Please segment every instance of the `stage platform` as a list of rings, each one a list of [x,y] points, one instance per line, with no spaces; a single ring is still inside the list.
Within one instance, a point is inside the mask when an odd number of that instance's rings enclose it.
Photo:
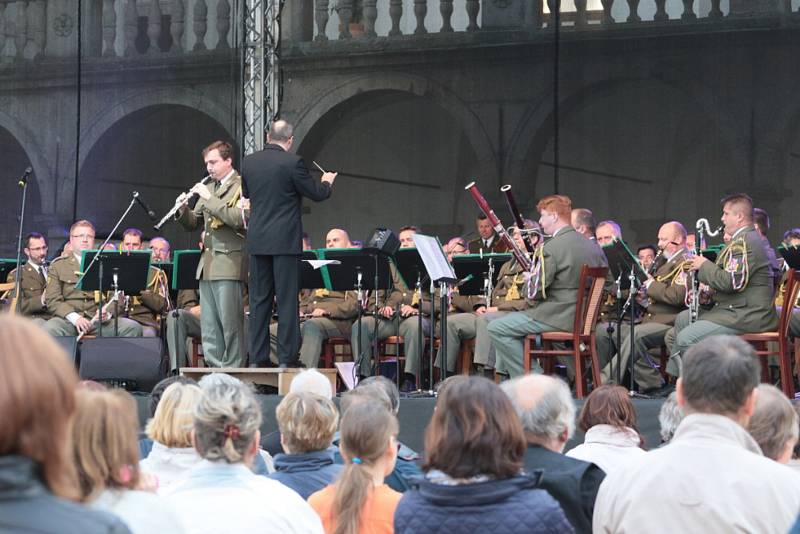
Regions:
[[[436,400],[432,398],[401,398],[399,415],[400,429],[399,439],[416,451],[422,451],[424,447],[424,432],[433,412]],[[647,449],[656,448],[660,443],[658,415],[663,399],[632,399],[638,414],[639,428],[646,441]],[[283,397],[278,395],[257,395],[263,410],[263,418],[261,429],[262,436],[277,430],[277,424],[275,416],[275,408]],[[138,403],[140,419],[143,428],[146,421],[149,416],[149,394],[135,393]],[[576,428],[575,437],[567,444],[567,449],[571,448],[583,441],[583,434]],[[579,413],[583,400],[576,400]],[[338,403],[338,398],[334,400]]]
[[[291,383],[296,376],[306,369],[300,368],[244,368],[222,367],[218,368],[198,367],[185,367],[180,369],[180,374],[197,381],[210,374],[217,373],[225,373],[247,383],[270,386],[277,389],[279,395],[288,394]],[[321,368],[316,370],[324,375],[331,383],[331,390],[335,393],[337,385],[337,373],[336,369]]]

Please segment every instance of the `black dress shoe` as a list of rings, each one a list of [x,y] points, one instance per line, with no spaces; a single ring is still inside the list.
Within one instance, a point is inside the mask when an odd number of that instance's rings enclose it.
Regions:
[[[269,367],[269,365],[265,363],[261,363],[253,362],[248,365],[249,368],[264,368]]]

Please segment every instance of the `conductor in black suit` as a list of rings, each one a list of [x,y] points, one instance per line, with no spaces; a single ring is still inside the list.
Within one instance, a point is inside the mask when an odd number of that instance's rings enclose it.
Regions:
[[[247,234],[248,248],[250,256],[249,291],[250,314],[249,335],[249,359],[251,368],[268,366],[270,347],[268,326],[272,315],[273,301],[277,295],[278,327],[278,361],[281,367],[296,367],[300,335],[298,302],[300,261],[303,233],[301,219],[302,196],[319,202],[329,197],[336,173],[324,173],[320,182],[311,177],[302,158],[289,152],[293,143],[293,126],[286,121],[278,120],[273,123],[267,136],[267,144],[263,150],[245,157],[242,163],[243,191],[250,202],[250,217]]]

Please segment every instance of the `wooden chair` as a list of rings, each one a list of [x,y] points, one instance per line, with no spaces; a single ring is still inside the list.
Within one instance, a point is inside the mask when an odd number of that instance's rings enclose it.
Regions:
[[[401,362],[405,362],[404,347],[404,340],[402,336],[389,336],[383,340],[379,341],[378,348],[378,361],[375,366],[375,374],[376,376],[380,374],[380,364],[386,362],[393,362],[396,358]],[[389,346],[395,346],[395,353],[391,354],[387,354],[386,348]]]
[[[463,375],[470,375],[472,367],[476,340],[472,339],[462,341],[459,352],[458,360],[460,367],[460,373]]]
[[[331,337],[323,341],[320,362],[322,367],[327,368],[334,368],[334,362],[337,361],[337,356],[342,357],[349,355],[352,361],[352,351],[349,339],[342,337]],[[337,354],[336,350],[336,346],[343,347],[346,349],[343,353]]]
[[[740,337],[754,346],[757,355],[761,357],[762,369],[762,378],[768,381],[767,360],[769,356],[776,355],[779,359],[781,389],[788,398],[793,399],[795,393],[792,361],[793,345],[789,330],[795,303],[800,292],[800,271],[791,268],[788,273],[784,301],[780,314],[778,327],[777,331],[744,334]],[[774,350],[769,347],[769,342],[777,342],[778,350]]]
[[[191,367],[205,367],[205,362],[203,354],[202,343],[199,341],[191,337],[187,337],[187,346],[189,347],[189,351],[190,363]],[[200,360],[202,360],[204,364],[200,365]]]
[[[585,360],[590,361],[594,386],[600,384],[600,369],[595,340],[595,325],[601,308],[605,278],[609,268],[603,267],[592,268],[584,265],[581,272],[577,294],[575,318],[572,332],[547,332],[527,336],[524,341],[523,362],[525,373],[529,373],[531,369],[531,361],[535,358],[549,358],[549,364],[542,366],[551,372],[553,367],[551,358],[562,356],[572,356],[575,360],[575,381],[577,398],[583,398],[586,394]],[[573,347],[565,349],[553,349],[553,343],[571,342]],[[536,348],[537,339],[541,341],[541,348]]]

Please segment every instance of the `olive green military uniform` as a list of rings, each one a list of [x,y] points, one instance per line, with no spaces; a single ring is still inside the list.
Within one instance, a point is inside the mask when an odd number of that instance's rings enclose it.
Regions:
[[[146,288],[137,296],[130,296],[128,303],[126,316],[142,325],[144,337],[157,337],[160,332],[160,322],[161,314],[167,309],[167,301],[168,283],[165,272],[151,265]]]
[[[17,305],[19,313],[31,319],[40,324],[42,324],[52,317],[42,298],[47,284],[47,276],[44,274],[42,266],[34,266],[30,261],[21,267],[20,286],[21,286],[20,297]],[[8,274],[7,282],[12,283],[16,283],[16,268]],[[11,295],[15,292],[12,290]]]
[[[455,370],[461,343],[466,340],[475,339],[477,332],[477,316],[474,310],[484,305],[485,299],[481,296],[462,296],[454,290],[451,296],[451,303],[448,311],[446,332],[447,356],[447,371],[453,373]],[[437,321],[436,330],[437,334],[441,339],[441,314],[437,310]],[[440,345],[434,365],[439,369],[442,349]],[[435,296],[438,304],[438,288]]]
[[[301,332],[302,342],[300,348],[300,360],[307,368],[318,367],[323,341],[331,337],[350,337],[352,323],[357,315],[357,293],[353,291],[329,291],[325,289],[317,289],[312,294],[312,300],[299,309],[301,314],[309,314],[315,309],[323,309],[328,316],[308,318],[301,322]]]
[[[488,331],[495,346],[497,358],[496,367],[499,372],[508,374],[513,377],[523,374],[523,354],[524,338],[530,334],[552,331],[571,331],[574,325],[577,291],[583,266],[598,267],[607,267],[607,260],[599,248],[577,232],[569,225],[558,230],[542,247],[541,288],[535,292],[533,306],[528,310],[511,313],[490,323],[488,327]]]
[[[709,286],[713,291],[713,306],[709,309],[700,308],[698,320],[690,325],[689,310],[679,313],[675,321],[676,336],[668,369],[669,374],[679,375],[682,364],[681,356],[689,347],[711,335],[753,333],[776,330],[778,323],[778,316],[773,302],[774,292],[774,270],[768,243],[749,225],[735,232],[731,240],[719,254],[715,263],[705,261],[697,273],[700,282]]]
[[[48,280],[45,292],[46,307],[54,315],[44,325],[45,330],[54,336],[78,336],[78,330],[68,318],[74,313],[90,321],[98,310],[99,294],[93,291],[84,291],[76,289],[76,284],[80,276],[80,263],[74,254],[56,259],[51,263],[48,273]],[[142,326],[136,322],[123,317],[118,317],[118,333],[120,337],[140,337],[142,333]],[[102,323],[101,332],[103,336],[112,336],[114,332],[114,319]],[[109,305],[108,311],[113,313],[118,303]],[[95,327],[87,333],[93,333],[98,329]],[[121,304],[118,309],[122,309]]]
[[[174,372],[177,368],[188,366],[189,360],[186,339],[190,337],[197,340],[201,340],[201,318],[188,310],[199,305],[199,291],[192,289],[178,290],[176,307],[166,315],[166,334],[168,350],[170,361],[170,370]]]
[[[234,170],[232,174],[221,182],[215,181],[208,186],[212,196],[207,200],[199,199],[193,210],[183,209],[177,219],[186,230],[193,231],[202,228],[205,232],[204,247],[198,267],[198,278],[200,282],[201,327],[204,357],[207,364],[213,367],[242,367],[244,363],[244,312],[242,296],[243,274],[243,252],[245,235],[243,213],[239,203],[241,196],[241,178]]]
[[[492,294],[492,306],[497,308],[497,311],[485,313],[476,317],[476,342],[473,363],[492,369],[495,367],[496,359],[495,350],[488,332],[488,326],[492,321],[503,317],[514,311],[522,311],[527,309],[531,306],[524,295],[527,290],[524,273],[522,268],[514,258],[502,265],[498,274],[498,279]]]

